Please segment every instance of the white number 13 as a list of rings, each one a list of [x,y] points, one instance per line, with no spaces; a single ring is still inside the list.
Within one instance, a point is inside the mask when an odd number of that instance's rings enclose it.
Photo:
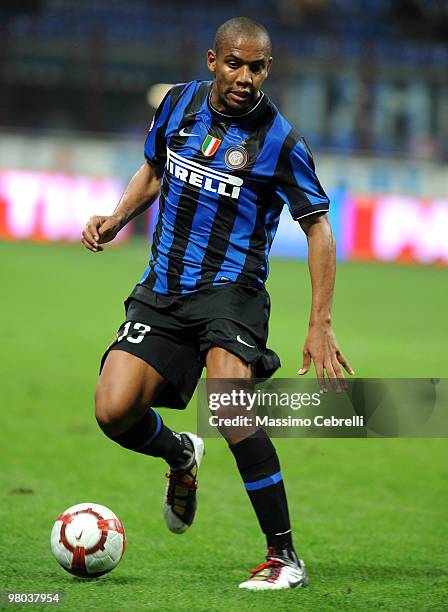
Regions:
[[[117,342],[119,342],[125,338],[128,341],[136,344],[141,342],[147,333],[151,330],[151,326],[142,323],[129,321],[125,325],[121,334],[117,338]],[[131,335],[129,332],[132,325],[132,330]]]

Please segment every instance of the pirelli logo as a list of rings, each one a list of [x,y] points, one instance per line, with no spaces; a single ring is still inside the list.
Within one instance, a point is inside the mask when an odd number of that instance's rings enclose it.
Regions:
[[[226,174],[209,167],[205,167],[198,163],[185,158],[167,148],[167,161],[166,168],[171,175],[186,183],[213,193],[229,197],[233,199],[238,199],[243,181],[241,178]]]

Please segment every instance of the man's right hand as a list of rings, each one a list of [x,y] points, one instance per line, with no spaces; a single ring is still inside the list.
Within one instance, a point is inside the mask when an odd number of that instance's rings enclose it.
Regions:
[[[104,249],[99,245],[109,242],[114,239],[117,234],[123,226],[122,219],[116,215],[109,216],[92,216],[86,224],[82,232],[81,243],[89,250],[96,252],[102,251]]]
[[[89,251],[98,252],[104,249],[99,245],[109,242],[114,239],[118,232],[132,219],[150,207],[160,193],[160,186],[163,169],[156,167],[145,161],[131,179],[113,214],[109,216],[92,216],[83,229],[81,242]]]

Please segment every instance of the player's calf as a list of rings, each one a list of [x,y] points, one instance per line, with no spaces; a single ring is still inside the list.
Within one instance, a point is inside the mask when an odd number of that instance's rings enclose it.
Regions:
[[[159,414],[150,407],[165,382],[158,372],[144,361],[124,351],[112,350],[107,357],[96,389],[95,400],[95,412],[98,424],[104,433],[115,442],[130,450],[151,456],[164,458],[171,467],[175,468],[186,463],[192,457],[193,451],[186,447],[180,435],[165,426]]]
[[[98,425],[106,436],[113,438],[130,429],[141,417],[142,413],[113,393],[109,393],[98,386],[95,397],[95,415]]]
[[[185,443],[180,435],[165,426],[159,414],[151,408],[145,408],[142,416],[128,428],[117,435],[112,430],[118,426],[113,422],[111,432],[110,423],[106,423],[96,416],[100,426],[104,432],[110,439],[128,450],[151,456],[164,458],[172,469],[176,469],[192,460],[194,451],[190,445]],[[123,429],[121,420],[118,424],[119,430]]]
[[[115,437],[127,431],[142,418],[148,407],[152,405],[155,399],[165,383],[163,377],[151,366],[142,360],[124,351],[118,350],[111,350],[108,354],[101,371],[95,394],[95,410],[97,421],[104,433],[110,437]]]

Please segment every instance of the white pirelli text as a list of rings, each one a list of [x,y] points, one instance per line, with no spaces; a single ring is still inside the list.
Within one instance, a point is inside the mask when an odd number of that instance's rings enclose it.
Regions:
[[[174,152],[167,148],[167,161],[166,168],[169,174],[190,185],[220,195],[229,197],[233,199],[238,200],[243,183],[243,179],[219,171],[192,161]]]

